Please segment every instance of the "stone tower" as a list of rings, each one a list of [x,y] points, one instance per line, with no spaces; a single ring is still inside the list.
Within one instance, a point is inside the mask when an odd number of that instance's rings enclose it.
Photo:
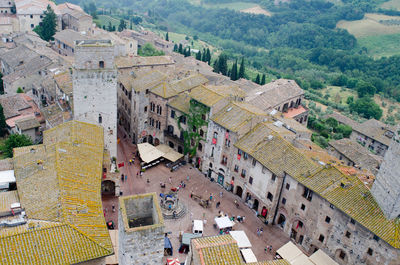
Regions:
[[[374,183],[371,191],[376,200],[387,218],[392,219],[399,217],[400,219],[400,146],[399,137],[396,132],[394,135],[388,150],[386,152],[384,158],[377,176]]]
[[[84,40],[82,41],[76,41],[75,48],[75,61],[73,75],[74,119],[85,122],[102,126],[104,129],[104,144],[106,149],[109,150],[111,157],[116,157],[117,153],[117,71],[114,64],[114,44],[109,40]]]

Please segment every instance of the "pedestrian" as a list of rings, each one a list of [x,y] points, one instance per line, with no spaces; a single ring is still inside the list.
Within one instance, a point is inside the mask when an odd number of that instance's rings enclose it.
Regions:
[[[129,162],[129,165],[132,165],[132,160],[130,158]]]
[[[190,212],[190,220],[193,220],[193,214],[194,213]]]
[[[127,181],[127,177],[128,177],[126,173],[125,175],[125,181]]]
[[[220,198],[224,197],[223,196],[223,192],[221,190],[220,192]]]
[[[216,204],[216,208],[219,208],[220,204],[220,202],[219,200]]]
[[[213,196],[211,192],[210,194],[210,198],[209,196],[210,201],[212,201]]]
[[[116,205],[112,204],[112,212],[115,212],[115,206]]]
[[[261,236],[263,232],[263,228],[260,228],[260,236]]]
[[[272,245],[269,245],[269,250],[268,248],[269,252],[272,252],[273,248],[272,250]]]
[[[241,221],[243,223],[245,219],[245,216],[242,216]]]
[[[147,182],[149,185],[150,182],[149,178],[147,178]]]
[[[187,178],[187,182],[189,182],[189,178],[190,178],[188,174],[186,180]]]
[[[257,236],[260,236],[260,230],[261,229],[257,228]]]
[[[136,175],[137,175],[137,178],[139,178],[139,170]]]
[[[143,171],[140,171],[140,177],[144,176],[143,175]]]
[[[169,183],[172,184],[172,180],[170,176],[169,179]]]
[[[121,174],[121,180],[124,181],[124,176],[125,175]]]

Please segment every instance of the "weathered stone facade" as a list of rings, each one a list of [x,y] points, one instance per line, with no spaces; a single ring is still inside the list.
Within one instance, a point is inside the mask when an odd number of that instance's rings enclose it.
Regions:
[[[162,263],[162,259],[164,255],[164,223],[157,197],[155,193],[151,193],[118,198],[120,206],[118,222],[119,230],[119,264],[133,264],[158,265]]]
[[[75,62],[73,76],[74,114],[74,119],[100,125],[104,128],[104,142],[106,149],[110,151],[111,157],[116,157],[117,149],[117,72],[114,66],[114,48],[111,41],[97,40],[77,41],[75,51]]]

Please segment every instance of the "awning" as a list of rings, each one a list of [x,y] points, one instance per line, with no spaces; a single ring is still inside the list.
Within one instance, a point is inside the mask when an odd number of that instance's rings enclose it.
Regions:
[[[219,218],[217,217],[214,219],[219,229],[223,229],[225,228],[232,227],[234,224],[229,218],[225,216],[226,217],[221,217]]]
[[[137,145],[139,153],[141,158],[145,163],[149,163],[163,156],[164,154],[164,153],[160,151],[152,145],[148,143],[142,143]]]
[[[190,242],[192,238],[197,238],[202,236],[198,234],[186,233],[184,233],[182,236],[182,244],[186,245],[190,245]]]
[[[163,144],[161,144],[155,147],[160,151],[164,153],[163,157],[168,160],[172,162],[174,162],[178,160],[183,157],[183,154],[181,154],[178,152],[177,152],[172,148],[167,145]]]
[[[170,265],[180,265],[179,259],[175,258],[167,258],[167,264]]]
[[[167,249],[172,249],[172,245],[169,238],[168,237],[164,237],[164,248]]]
[[[318,251],[317,251],[309,257],[309,260],[314,263],[312,264],[319,265],[340,265],[336,262],[326,254],[326,253],[319,249]]]
[[[0,171],[0,189],[8,189],[9,187],[9,183],[15,183],[16,181],[14,174],[14,170],[8,170],[4,171]]]
[[[294,244],[290,241],[287,243],[277,250],[277,252],[282,258],[287,260],[291,263],[298,257],[305,254]]]
[[[312,263],[306,255],[302,253],[301,255],[297,256],[294,260],[290,262],[291,264],[292,265],[314,265],[316,264]]]
[[[245,232],[243,231],[229,231],[230,234],[235,240],[238,244],[238,247],[241,248],[251,248],[252,246]]]
[[[257,262],[257,258],[256,257],[251,249],[247,248],[248,249],[242,249],[240,250],[244,259],[245,263],[248,263]]]

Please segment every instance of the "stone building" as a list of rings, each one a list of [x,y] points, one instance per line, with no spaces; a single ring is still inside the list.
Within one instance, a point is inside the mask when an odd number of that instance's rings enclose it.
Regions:
[[[77,41],[75,47],[75,63],[73,71],[73,86],[74,108],[74,119],[101,125],[104,129],[104,142],[106,147],[110,152],[111,157],[116,157],[117,151],[117,73],[114,63],[114,47],[112,41],[102,40],[84,40],[82,41]]]
[[[57,5],[57,10],[60,15],[59,19],[61,20],[61,26],[60,30],[69,29],[79,32],[89,33],[93,27],[93,21],[92,17],[83,11],[82,8],[76,5],[67,2],[62,4]]]
[[[19,119],[15,121],[15,133],[22,134],[23,134],[27,136],[31,139],[33,143],[37,143],[40,141],[41,137],[41,133],[40,128],[41,126],[39,122],[35,116],[29,116],[31,117],[27,117]]]
[[[72,56],[74,55],[75,47],[75,41],[80,40],[85,40],[90,39],[84,35],[83,35],[78,32],[71,29],[66,29],[55,33],[54,38],[54,43],[52,46],[53,49],[61,55],[68,56]]]
[[[118,254],[119,264],[133,264],[158,265],[162,263],[162,259],[164,255],[164,221],[157,197],[156,193],[144,194],[120,197],[119,202],[118,224],[119,230],[119,252]]]
[[[32,31],[35,27],[39,25],[43,18],[48,5],[54,10],[56,14],[58,13],[56,5],[54,2],[47,0],[14,0],[16,8],[16,12],[19,23],[19,31],[24,32],[28,31]]]
[[[116,58],[116,64],[120,73],[127,74],[135,74],[139,70],[146,71],[157,70],[164,73],[168,69],[175,69],[175,63],[170,56],[152,56],[148,57],[132,56],[121,56]]]
[[[0,13],[3,14],[10,14],[14,12],[15,14],[15,10],[13,10],[14,6],[14,1],[12,0],[1,0],[0,3]]]
[[[30,264],[34,263],[46,265],[63,264],[105,265],[105,257],[114,253],[108,230],[106,226],[102,208],[100,190],[104,150],[103,141],[103,132],[102,127],[76,121],[72,121],[45,132],[43,144],[14,149],[13,165],[17,186],[17,191],[0,192],[0,221],[2,225],[0,229],[0,264]]]

